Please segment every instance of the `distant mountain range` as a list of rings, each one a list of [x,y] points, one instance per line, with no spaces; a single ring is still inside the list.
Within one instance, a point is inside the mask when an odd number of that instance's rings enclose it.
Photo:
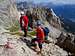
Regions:
[[[71,32],[75,32],[75,5],[62,5],[60,6],[54,6],[53,8],[55,12],[57,15],[58,16],[62,18],[64,18],[63,21],[65,25],[64,25],[66,30]]]
[[[74,5],[69,4],[71,5],[67,4],[56,5],[51,3],[50,3],[45,4],[43,7],[45,7],[52,8],[56,14],[56,15],[60,17],[60,18],[63,22],[64,23],[64,27],[67,31],[71,32],[75,32],[75,5],[73,4]],[[62,19],[63,17],[63,21]]]
[[[63,5],[61,6],[57,6],[53,8],[57,15],[60,16],[64,17],[66,19],[73,19],[74,21],[75,17],[75,5]]]

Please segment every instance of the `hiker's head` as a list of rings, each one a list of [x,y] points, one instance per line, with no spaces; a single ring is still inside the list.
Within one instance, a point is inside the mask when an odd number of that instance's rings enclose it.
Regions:
[[[24,12],[22,10],[20,14],[21,14],[22,17],[24,14]]]
[[[26,12],[27,17],[28,16],[32,14],[31,13],[28,9]]]
[[[37,26],[41,26],[41,23],[39,22],[38,21]]]

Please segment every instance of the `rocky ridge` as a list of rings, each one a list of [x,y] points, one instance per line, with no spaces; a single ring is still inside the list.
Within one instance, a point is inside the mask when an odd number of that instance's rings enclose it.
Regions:
[[[31,13],[35,12],[34,13],[34,14],[37,13],[38,14],[40,19],[42,20],[40,21],[44,21],[43,22],[46,27],[47,25],[50,30],[49,37],[49,41],[52,43],[48,44],[44,43],[43,45],[43,49],[41,55],[36,55],[38,54],[31,49],[30,48],[27,44],[27,42],[23,42],[20,38],[22,36],[12,35],[4,32],[8,32],[11,30],[6,30],[5,27],[8,27],[14,25],[12,26],[16,25],[14,23],[19,17],[19,16],[15,3],[14,5],[14,1],[10,0],[5,0],[1,2],[0,5],[0,12],[3,12],[1,13],[0,13],[1,17],[0,15],[0,24],[1,22],[0,29],[0,41],[3,43],[0,43],[0,48],[1,52],[0,50],[0,56],[34,56],[32,55],[37,56],[68,56],[68,55],[67,51],[63,50],[63,49],[56,45],[55,46],[56,41],[56,37],[57,38],[60,36],[61,32],[60,28],[61,30],[61,23],[59,17],[56,16],[52,10],[51,13],[48,9],[42,8],[36,8],[32,9],[34,8],[24,9],[25,10],[30,10]],[[14,48],[12,49],[8,49],[3,46],[7,43],[7,42],[9,38],[10,43],[13,43],[10,45]],[[29,38],[28,41],[30,39],[31,42],[31,37],[26,37]],[[49,18],[46,18],[46,16],[49,16]],[[47,13],[49,14],[46,14]]]

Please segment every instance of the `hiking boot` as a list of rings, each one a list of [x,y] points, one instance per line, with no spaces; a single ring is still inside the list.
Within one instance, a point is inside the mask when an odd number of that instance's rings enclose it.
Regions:
[[[25,34],[24,37],[27,37]]]

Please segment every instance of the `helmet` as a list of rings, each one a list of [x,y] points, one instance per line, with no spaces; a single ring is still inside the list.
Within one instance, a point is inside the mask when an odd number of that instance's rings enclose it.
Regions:
[[[25,12],[21,11],[21,15],[24,15],[24,13]]]
[[[38,19],[37,24],[37,26],[41,26],[41,23]]]

